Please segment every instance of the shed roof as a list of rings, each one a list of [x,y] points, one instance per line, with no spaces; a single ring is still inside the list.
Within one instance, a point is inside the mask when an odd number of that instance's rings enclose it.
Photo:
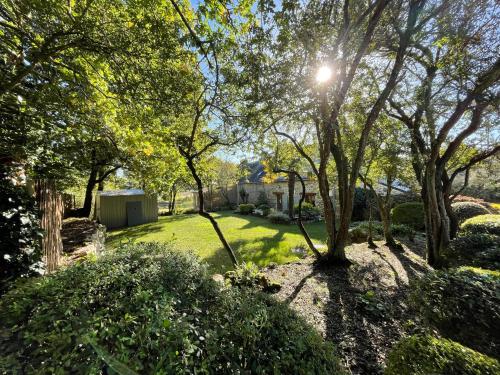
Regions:
[[[141,189],[124,189],[122,190],[121,190],[99,191],[98,194],[102,196],[128,196],[141,195],[145,195],[145,192]]]

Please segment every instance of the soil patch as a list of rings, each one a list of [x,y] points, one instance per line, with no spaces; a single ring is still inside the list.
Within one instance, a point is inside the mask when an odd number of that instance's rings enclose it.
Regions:
[[[376,242],[378,248],[372,250],[365,244],[354,244],[347,249],[347,256],[355,264],[347,268],[319,268],[314,265],[314,259],[310,258],[297,262],[263,270],[270,279],[281,283],[282,289],[274,295],[279,299],[285,301],[309,322],[315,326],[324,337],[334,342],[345,365],[352,374],[381,374],[387,354],[395,343],[400,339],[413,315],[407,305],[406,300],[410,280],[417,278],[430,269],[423,258],[425,238],[419,234],[413,242],[402,240],[405,252],[396,252],[383,245],[383,241]]]

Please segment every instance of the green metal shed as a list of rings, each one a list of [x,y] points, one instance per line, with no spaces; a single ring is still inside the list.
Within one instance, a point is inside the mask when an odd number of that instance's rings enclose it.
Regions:
[[[98,221],[109,229],[142,224],[152,222],[158,221],[158,206],[156,194],[146,194],[143,190],[137,189],[129,189],[127,190],[99,191],[96,198],[96,213]]]

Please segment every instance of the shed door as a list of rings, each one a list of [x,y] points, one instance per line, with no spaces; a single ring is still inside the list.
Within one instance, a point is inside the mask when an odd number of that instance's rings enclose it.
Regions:
[[[133,226],[141,224],[144,222],[142,212],[142,202],[140,201],[128,201],[130,202],[126,202],[127,218],[127,225],[129,226]]]

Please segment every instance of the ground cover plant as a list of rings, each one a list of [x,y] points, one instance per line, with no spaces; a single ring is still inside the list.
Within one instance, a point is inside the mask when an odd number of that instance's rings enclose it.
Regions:
[[[204,266],[192,256],[174,251],[168,245],[151,243],[126,247],[92,262],[88,261],[72,266],[53,275],[29,280],[19,285],[1,299],[0,369],[1,373],[91,373],[112,372],[132,374],[175,373],[223,373],[246,372],[257,373],[338,374],[342,373],[332,345],[327,343],[306,323],[284,304],[278,303],[261,293],[247,288],[223,288],[212,279]]]

